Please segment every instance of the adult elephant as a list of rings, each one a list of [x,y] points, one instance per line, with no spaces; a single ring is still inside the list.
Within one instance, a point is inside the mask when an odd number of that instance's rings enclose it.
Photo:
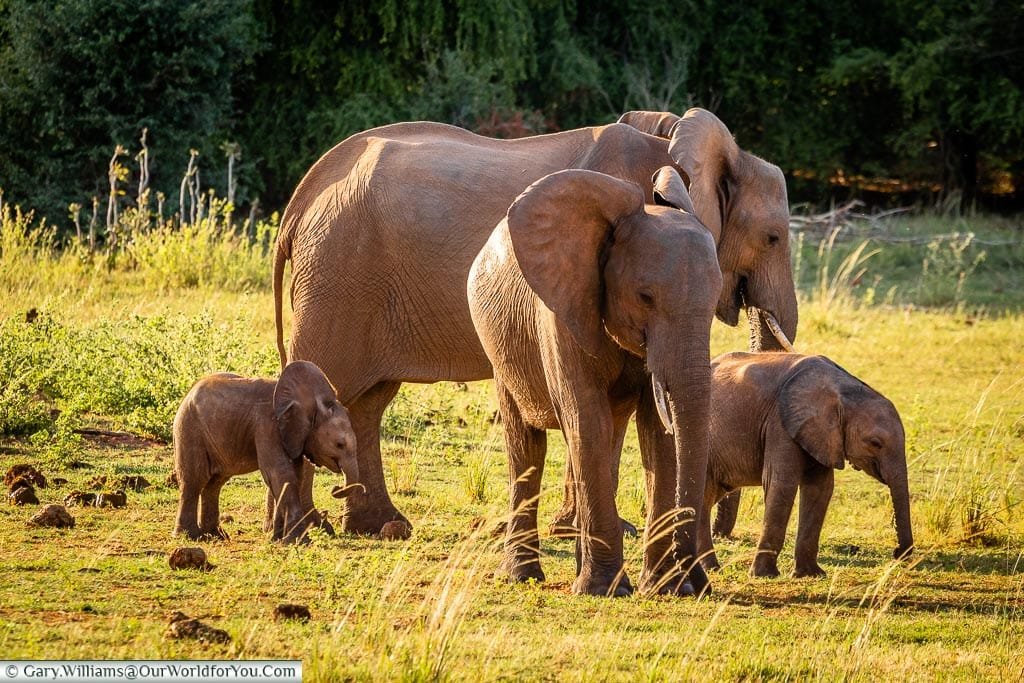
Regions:
[[[349,409],[357,438],[360,478],[366,492],[347,498],[341,526],[351,533],[376,533],[389,520],[404,519],[388,497],[380,455],[380,418],[403,382],[468,381],[492,377],[492,369],[473,328],[466,296],[466,279],[474,259],[515,198],[530,184],[553,172],[568,169],[594,170],[641,186],[648,202],[653,200],[652,177],[661,166],[672,165],[687,178],[696,214],[715,241],[723,282],[716,315],[727,324],[736,325],[741,305],[759,309],[764,315],[748,315],[755,348],[780,348],[769,332],[770,315],[791,339],[797,331],[797,307],[789,257],[787,192],[780,169],[738,148],[726,126],[706,109],[690,109],[683,117],[657,112],[629,112],[614,124],[514,140],[488,139],[449,125],[423,122],[393,124],[353,135],[325,154],[301,180],[284,213],[275,256],[274,279],[278,348],[282,358],[310,360],[320,366],[338,389],[340,399]],[[291,258],[293,329],[288,355],[283,342],[282,305],[284,266]],[[302,487],[303,502],[311,509],[312,471],[306,471]]]

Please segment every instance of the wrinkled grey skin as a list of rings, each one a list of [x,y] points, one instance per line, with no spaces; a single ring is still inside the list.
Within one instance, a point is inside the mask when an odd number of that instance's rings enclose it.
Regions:
[[[341,391],[339,398],[349,409],[359,445],[359,469],[366,493],[347,498],[341,526],[348,532],[375,534],[389,520],[405,520],[387,494],[380,454],[380,418],[403,382],[470,381],[492,377],[492,367],[474,331],[466,298],[466,279],[473,261],[513,201],[527,186],[550,173],[569,168],[595,170],[639,185],[649,203],[654,201],[653,173],[670,164],[688,180],[696,215],[712,233],[725,283],[719,309],[721,320],[735,326],[741,305],[772,312],[792,340],[796,336],[797,308],[788,248],[788,204],[784,177],[778,168],[740,149],[723,123],[709,111],[693,108],[682,117],[662,112],[629,112],[618,123],[514,140],[488,139],[451,126],[424,122],[392,124],[353,135],[325,154],[301,180],[283,215],[275,258],[274,284],[280,357],[314,361]],[[290,301],[294,315],[290,343],[285,350],[283,317],[284,271],[287,260],[293,265]],[[763,333],[755,314],[751,334],[773,349],[771,336]],[[311,496],[312,476],[307,467],[302,484],[304,498]]]
[[[534,183],[513,203],[474,262],[467,284],[470,312],[481,343],[493,367],[510,465],[511,519],[507,527],[505,569],[514,581],[544,580],[538,554],[537,505],[546,449],[546,429],[561,429],[566,439],[578,506],[578,572],[572,591],[592,595],[628,595],[633,588],[623,568],[622,529],[615,505],[613,465],[618,463],[623,436],[630,416],[636,411],[647,483],[648,525],[641,588],[646,592],[689,594],[707,589],[707,576],[696,561],[694,514],[672,513],[676,508],[699,509],[708,457],[709,339],[721,282],[713,238],[695,216],[685,185],[674,169],[666,166],[655,179],[660,206],[646,205],[641,187],[597,172],[576,170],[556,172]],[[652,397],[652,377],[666,390],[667,416],[660,419]],[[671,517],[681,524],[674,536],[656,533],[664,528],[657,521]],[[667,435],[662,420],[671,420],[674,436]]]
[[[706,569],[717,569],[719,565],[712,543],[711,507],[727,494],[745,486],[763,486],[765,493],[765,516],[758,551],[750,570],[755,577],[779,576],[777,562],[798,488],[800,499],[794,577],[826,575],[817,562],[820,534],[834,486],[834,471],[849,463],[888,487],[894,510],[898,544],[893,557],[909,555],[913,547],[904,430],[894,404],[825,357],[788,353],[731,353],[717,357],[712,364],[711,452],[697,547]]]
[[[309,525],[317,520],[314,509],[300,500],[299,486],[303,463],[310,462],[346,476],[347,482],[354,483],[359,480],[355,438],[346,409],[337,401],[335,391],[320,369],[310,362],[289,363],[278,381],[217,372],[198,381],[184,399],[174,419],[175,472],[179,483],[180,497],[174,533],[193,538],[227,538],[219,525],[219,492],[230,477],[259,470],[270,490],[275,509],[272,519],[273,539],[290,543],[301,539]]]

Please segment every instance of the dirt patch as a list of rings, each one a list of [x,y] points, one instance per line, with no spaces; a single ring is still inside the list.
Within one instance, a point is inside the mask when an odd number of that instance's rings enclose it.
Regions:
[[[172,639],[191,639],[209,643],[227,643],[231,641],[231,637],[226,631],[212,627],[196,619],[191,618],[180,612],[175,612],[171,617],[166,636]]]
[[[29,526],[61,528],[72,528],[76,525],[74,517],[70,515],[64,507],[60,505],[52,504],[46,506],[35,515],[28,522]]]
[[[147,448],[163,446],[163,442],[129,433],[96,429],[77,429],[76,432],[92,443],[109,447],[130,448]]]

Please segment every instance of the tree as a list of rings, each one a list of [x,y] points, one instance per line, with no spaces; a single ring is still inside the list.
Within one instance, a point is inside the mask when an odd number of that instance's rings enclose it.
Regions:
[[[153,184],[169,193],[186,165],[190,148],[197,148],[220,160],[217,146],[230,136],[236,113],[232,94],[239,78],[245,78],[258,43],[248,0],[204,0],[198,3],[169,0],[57,0],[49,2],[10,0],[0,12],[0,28],[5,38],[0,49],[0,175],[10,198],[17,198],[55,218],[64,216],[69,201],[81,201],[102,191],[111,152],[117,144],[131,144],[148,127]]]

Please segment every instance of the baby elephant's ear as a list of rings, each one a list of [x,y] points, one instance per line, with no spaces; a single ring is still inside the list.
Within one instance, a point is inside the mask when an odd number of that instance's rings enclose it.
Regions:
[[[305,361],[295,361],[286,366],[279,379],[274,394],[274,410],[284,450],[290,459],[298,459],[302,454],[303,447],[313,427],[319,412],[336,400],[336,395],[332,386],[323,373],[315,364]]]
[[[819,357],[809,357],[800,362],[780,390],[778,404],[781,420],[788,435],[805,451],[824,466],[843,470],[845,457],[845,438],[841,392],[837,380],[837,367]]]
[[[689,194],[678,172],[672,166],[664,166],[652,176],[654,201],[657,205],[668,206],[693,214],[694,208]]]

